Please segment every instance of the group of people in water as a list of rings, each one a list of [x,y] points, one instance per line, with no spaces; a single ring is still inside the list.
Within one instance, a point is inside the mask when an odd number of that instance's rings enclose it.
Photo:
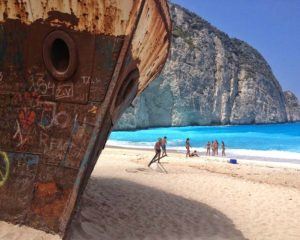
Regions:
[[[166,136],[162,138],[159,138],[154,147],[155,153],[155,155],[148,165],[148,167],[152,166],[150,165],[156,162],[160,163],[160,159],[167,156],[167,148],[166,150],[167,142],[167,138]],[[216,139],[215,141],[208,142],[206,145],[206,156],[218,156],[219,154],[219,143]],[[191,153],[191,145],[190,140],[188,137],[185,142],[186,153],[186,157],[199,157],[199,153],[195,150]],[[225,152],[226,146],[225,148],[225,144],[222,140],[221,144],[222,154],[223,157],[226,156]]]
[[[206,156],[218,156],[219,154],[219,143],[216,139],[215,141],[209,142],[207,143],[206,147],[207,151],[206,152]],[[222,151],[222,155],[223,157],[226,156],[225,151],[226,147],[225,149],[225,144],[222,140],[221,145]]]

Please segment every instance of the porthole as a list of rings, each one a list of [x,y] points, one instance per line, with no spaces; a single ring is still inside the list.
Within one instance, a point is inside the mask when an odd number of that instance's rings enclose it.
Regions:
[[[139,74],[138,70],[133,70],[135,71],[130,72],[126,78],[125,79],[122,85],[118,94],[118,96],[115,103],[117,108],[119,106],[122,105],[120,104],[127,102],[128,100],[131,101],[133,100],[137,93],[137,89]]]
[[[74,42],[72,38],[65,32],[61,30],[57,30],[50,33],[46,38],[44,42],[43,49],[43,57],[46,68],[53,77],[59,81],[63,81],[68,79],[74,74],[77,67],[77,50]]]

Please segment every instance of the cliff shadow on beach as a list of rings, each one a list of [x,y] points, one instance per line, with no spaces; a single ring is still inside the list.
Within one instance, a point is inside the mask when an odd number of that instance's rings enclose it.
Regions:
[[[213,240],[224,239],[239,240],[246,239],[229,218],[219,211],[207,205],[159,190],[132,182],[120,179],[96,178],[91,178],[85,192],[79,209],[73,221],[67,238],[71,240],[96,239],[128,239],[132,240],[137,239],[198,239]]]

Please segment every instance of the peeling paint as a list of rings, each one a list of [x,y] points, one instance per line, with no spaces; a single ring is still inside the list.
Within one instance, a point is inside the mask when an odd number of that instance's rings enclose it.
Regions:
[[[134,0],[86,0],[82,1],[74,0],[50,0],[52,1],[44,0],[16,0],[18,1],[10,0],[6,1],[0,1],[0,23],[8,19],[17,19],[24,23],[29,25],[36,21],[41,20],[49,19],[53,25],[67,24],[65,26],[72,28],[77,31],[87,31],[98,34],[104,34],[118,36],[124,35],[134,2]],[[78,24],[68,24],[63,19],[53,18],[53,14],[50,12],[58,12],[64,15],[72,15],[78,17]]]

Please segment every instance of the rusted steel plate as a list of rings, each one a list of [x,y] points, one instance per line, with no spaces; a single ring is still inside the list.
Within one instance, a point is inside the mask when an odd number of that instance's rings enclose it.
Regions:
[[[0,219],[14,223],[27,225],[50,232],[64,235],[76,206],[115,122],[130,103],[155,77],[161,70],[166,60],[170,46],[171,26],[166,0],[87,0],[83,1],[73,0],[0,0],[0,185]]]
[[[98,34],[103,34],[117,36],[123,36],[127,27],[133,5],[135,1],[131,0],[85,0],[81,1],[77,0],[8,0],[2,0],[0,3],[0,21],[3,21],[7,19],[16,19],[28,25],[34,22],[39,21],[49,20],[52,26],[59,26],[62,24],[68,28],[78,31],[83,31],[92,32]]]
[[[37,172],[37,170],[40,158],[36,155],[23,153],[15,153],[10,152],[6,153],[7,158],[9,167],[8,172],[8,176],[7,180],[1,188],[0,186],[0,193],[1,197],[0,206],[0,219],[10,221],[16,222],[20,222],[24,221],[25,216],[30,212],[30,206],[34,189],[34,184]],[[4,157],[3,152],[0,155],[0,167],[1,175],[6,173],[3,167],[3,163]]]

